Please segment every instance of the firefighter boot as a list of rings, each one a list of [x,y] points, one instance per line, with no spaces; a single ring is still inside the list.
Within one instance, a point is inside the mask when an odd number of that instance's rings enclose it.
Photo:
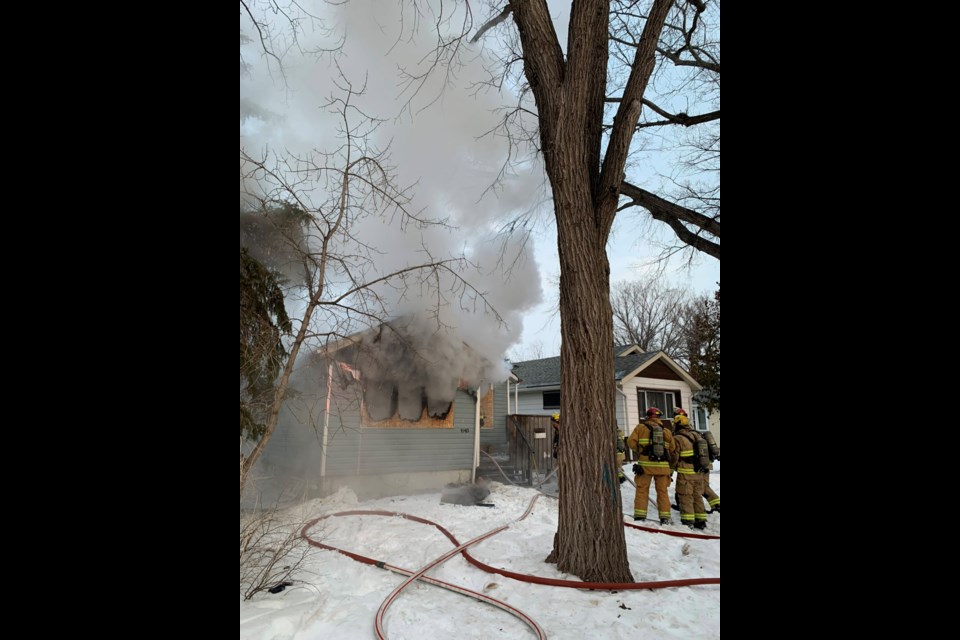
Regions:
[[[706,521],[702,520],[697,520],[693,525],[695,529],[705,529],[706,527]]]

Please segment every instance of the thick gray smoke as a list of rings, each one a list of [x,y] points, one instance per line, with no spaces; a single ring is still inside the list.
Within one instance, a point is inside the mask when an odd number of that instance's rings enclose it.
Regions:
[[[492,362],[457,338],[454,332],[440,330],[419,318],[411,316],[396,320],[377,330],[363,335],[361,341],[346,357],[362,372],[366,393],[365,398],[370,416],[377,421],[393,417],[395,410],[401,419],[416,420],[421,418],[424,400],[426,400],[428,416],[442,418],[448,411],[459,385],[473,390],[483,382],[499,382],[507,376],[501,361]],[[398,392],[395,409],[393,403],[394,386]]]
[[[389,149],[399,185],[415,185],[409,210],[425,217],[446,219],[451,228],[420,228],[377,216],[360,219],[349,231],[376,252],[376,272],[384,274],[429,261],[464,255],[470,261],[458,271],[469,287],[445,275],[439,292],[428,287],[398,289],[387,285],[378,290],[391,317],[404,325],[406,338],[423,349],[412,361],[407,350],[395,349],[396,363],[379,363],[385,368],[404,367],[415,384],[401,393],[400,404],[412,408],[417,385],[427,387],[429,398],[452,398],[458,380],[503,380],[507,374],[503,359],[507,349],[521,337],[524,313],[537,306],[542,296],[538,267],[520,238],[496,238],[498,222],[534,208],[543,184],[542,168],[536,161],[526,160],[494,190],[489,189],[512,151],[504,135],[483,135],[495,130],[502,116],[496,109],[516,103],[514,95],[476,88],[490,77],[483,65],[491,63],[479,46],[462,43],[459,66],[435,69],[424,85],[405,86],[403,73],[423,73],[429,66],[437,39],[431,16],[420,15],[420,34],[411,29],[416,19],[407,3],[353,0],[339,6],[309,1],[303,7],[324,19],[327,30],[302,33],[298,47],[285,49],[282,76],[274,60],[261,52],[254,29],[241,18],[241,30],[253,40],[240,49],[248,70],[241,74],[241,148],[256,157],[265,150],[303,155],[336,148],[338,119],[323,107],[349,81],[355,89],[366,86],[365,94],[352,98],[361,112],[387,121],[372,134],[372,142]],[[297,51],[333,47],[343,42],[337,56],[302,55]],[[258,187],[241,179],[241,193]],[[273,33],[282,33],[288,26],[275,21]],[[455,16],[444,30],[461,26]]]

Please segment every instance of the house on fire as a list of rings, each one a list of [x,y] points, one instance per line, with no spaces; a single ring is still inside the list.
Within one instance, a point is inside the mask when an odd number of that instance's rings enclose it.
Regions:
[[[290,497],[326,495],[348,485],[361,499],[439,489],[449,482],[473,482],[482,449],[488,450],[505,441],[507,413],[507,379],[511,377],[506,362],[493,363],[458,339],[410,323],[404,327],[395,322],[349,337],[309,355],[293,381],[295,395],[284,407],[278,427],[265,450],[257,474],[263,503],[285,494]]]

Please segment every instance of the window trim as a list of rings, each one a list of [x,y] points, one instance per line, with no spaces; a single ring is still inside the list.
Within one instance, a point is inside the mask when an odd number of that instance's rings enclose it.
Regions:
[[[644,395],[644,402],[641,403],[640,394],[653,393],[663,395],[665,400],[667,395],[671,396],[672,405],[668,408],[664,401],[664,406],[659,407],[663,413],[661,420],[672,421],[672,415],[670,415],[675,408],[682,405],[677,404],[677,398],[682,392],[678,389],[664,389],[646,388],[637,386],[636,391],[636,395],[638,406],[638,410],[641,421],[645,418],[645,410],[649,406]]]
[[[704,407],[696,407],[698,408],[694,411],[695,419],[694,423],[696,431],[701,432],[709,431],[709,413]],[[701,424],[701,416],[704,418]]]

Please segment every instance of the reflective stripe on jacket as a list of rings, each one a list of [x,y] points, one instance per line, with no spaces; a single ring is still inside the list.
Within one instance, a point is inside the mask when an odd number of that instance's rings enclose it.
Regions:
[[[645,473],[652,475],[669,475],[671,472],[669,460],[671,454],[675,449],[675,441],[669,428],[663,427],[666,460],[660,461],[653,461],[643,453],[644,449],[650,445],[651,427],[656,424],[664,425],[659,419],[652,418],[638,424],[628,438],[627,444],[630,449],[637,452],[639,464],[643,467]]]
[[[679,461],[677,469],[678,474],[692,474],[696,473],[695,459],[697,456],[695,449],[695,437],[689,428],[684,428],[677,431],[675,439],[679,448]]]

